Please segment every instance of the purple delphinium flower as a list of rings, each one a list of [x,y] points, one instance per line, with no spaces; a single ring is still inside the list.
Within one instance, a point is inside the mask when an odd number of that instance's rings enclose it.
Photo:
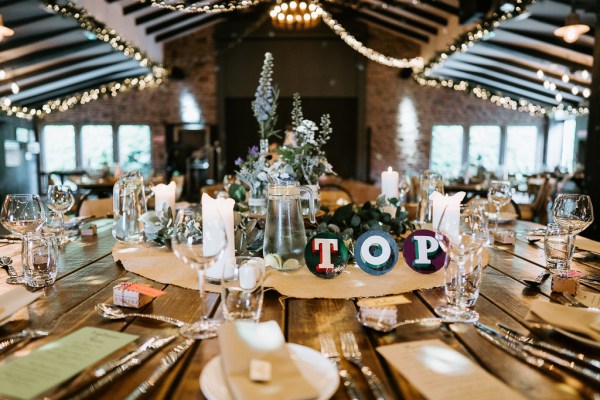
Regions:
[[[239,166],[244,163],[244,160],[240,157],[239,157],[234,161],[236,162],[234,162],[236,166]]]
[[[255,145],[249,149],[249,152],[250,156],[257,156],[259,154],[258,149],[259,148]]]

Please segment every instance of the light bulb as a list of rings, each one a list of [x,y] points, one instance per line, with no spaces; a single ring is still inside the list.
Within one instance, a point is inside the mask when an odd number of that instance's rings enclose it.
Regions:
[[[18,94],[20,91],[20,89],[16,82],[12,82],[14,83],[11,83],[11,90],[13,94]]]

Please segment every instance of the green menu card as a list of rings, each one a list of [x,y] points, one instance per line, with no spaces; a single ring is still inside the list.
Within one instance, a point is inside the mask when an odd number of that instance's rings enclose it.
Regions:
[[[25,356],[11,360],[0,366],[0,396],[6,396],[19,399],[29,399],[37,396],[72,377],[127,344],[136,340],[139,336],[104,329],[89,327],[84,327],[58,340],[44,345]]]

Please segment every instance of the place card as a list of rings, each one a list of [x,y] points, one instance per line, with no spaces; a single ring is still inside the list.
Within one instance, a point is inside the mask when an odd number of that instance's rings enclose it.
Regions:
[[[362,308],[362,307],[373,308],[391,306],[405,304],[410,304],[411,302],[406,296],[402,295],[393,295],[395,296],[390,296],[369,298],[365,298],[358,301],[357,305]]]
[[[525,399],[521,395],[490,374],[465,356],[459,353],[441,341],[435,339],[394,344],[378,347],[377,351],[414,386],[429,400],[443,400],[466,399],[474,400],[483,399],[489,400],[518,399]]]
[[[13,359],[0,366],[0,396],[7,396],[19,399],[30,399],[36,397],[63,382],[71,378],[90,366],[122,347],[136,340],[138,336],[105,329],[90,327],[84,327],[58,340],[44,345],[25,356]]]

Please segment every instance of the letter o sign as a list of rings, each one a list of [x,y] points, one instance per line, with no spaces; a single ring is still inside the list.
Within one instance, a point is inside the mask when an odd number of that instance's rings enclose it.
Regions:
[[[417,230],[412,233],[405,239],[403,249],[403,257],[410,268],[419,273],[426,274],[430,274],[438,271],[445,265],[446,259],[446,253],[442,251],[433,231],[427,230]]]
[[[379,230],[371,230],[362,234],[358,239],[355,246],[355,259],[357,264],[363,271],[373,275],[382,275],[392,270],[398,261],[398,248],[397,244],[391,235],[386,232]]]

